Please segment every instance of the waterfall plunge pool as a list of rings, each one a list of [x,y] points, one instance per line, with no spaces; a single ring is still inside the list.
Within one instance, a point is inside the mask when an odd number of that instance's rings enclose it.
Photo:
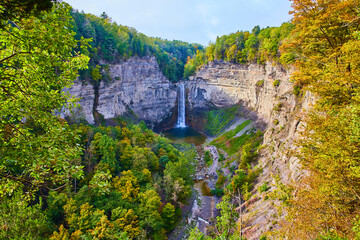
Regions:
[[[176,127],[167,131],[163,132],[164,136],[176,143],[188,143],[193,144],[198,147],[202,145],[206,140],[206,136],[205,136],[199,132],[192,128],[186,126],[186,122],[185,109],[186,108],[185,103],[186,94],[185,87],[183,83],[179,83],[178,105],[178,117]]]
[[[167,131],[163,132],[164,136],[176,143],[188,143],[196,145],[194,146],[199,146],[203,144],[206,140],[206,136],[192,128],[188,127],[184,127],[186,128],[174,128]]]

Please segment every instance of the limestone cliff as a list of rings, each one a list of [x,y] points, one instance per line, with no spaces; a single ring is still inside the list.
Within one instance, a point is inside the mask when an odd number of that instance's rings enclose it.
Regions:
[[[256,164],[263,169],[254,188],[251,199],[237,209],[242,211],[243,232],[248,239],[258,239],[264,232],[277,227],[278,220],[282,218],[284,213],[279,213],[274,206],[278,204],[277,200],[271,199],[268,194],[275,189],[274,176],[278,174],[283,184],[298,180],[302,173],[297,158],[290,154],[290,150],[294,149],[294,141],[298,136],[298,132],[302,125],[300,113],[307,109],[314,100],[310,94],[306,94],[302,99],[293,94],[293,84],[288,80],[292,71],[276,64],[268,63],[261,65],[255,64],[243,65],[221,62],[211,62],[198,71],[196,75],[187,82],[189,113],[190,117],[188,123],[196,128],[201,116],[197,117],[202,112],[215,107],[220,108],[239,104],[252,110],[266,125],[266,130],[264,136],[264,147]],[[259,193],[258,188],[265,182],[273,185],[267,193]]]
[[[94,124],[94,111],[102,115],[105,119],[109,119],[126,114],[131,114],[136,116],[139,120],[143,120],[151,127],[157,127],[163,122],[171,118],[176,105],[177,93],[177,88],[162,73],[154,57],[147,56],[142,58],[134,57],[121,63],[109,65],[111,81],[107,82],[101,81],[99,87],[95,88],[88,82],[84,82],[76,81],[70,89],[67,89],[73,96],[81,98],[79,102],[82,109],[82,113],[88,122]]]
[[[203,109],[208,109],[213,106],[218,108],[227,107],[240,103],[245,106],[254,109],[266,122],[270,121],[272,112],[275,105],[279,102],[280,98],[292,104],[291,108],[295,107],[294,97],[292,94],[293,85],[289,81],[289,71],[278,65],[273,65],[270,63],[263,65],[254,64],[246,65],[235,64],[224,62],[211,62],[204,67],[189,81],[187,86],[189,90],[189,113],[197,112]]]

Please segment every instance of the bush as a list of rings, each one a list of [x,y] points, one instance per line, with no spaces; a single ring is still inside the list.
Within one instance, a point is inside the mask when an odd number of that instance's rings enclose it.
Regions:
[[[215,185],[217,187],[215,188],[220,188],[224,185],[226,178],[224,175],[220,175]]]
[[[261,81],[257,81],[256,86],[261,87],[263,87],[264,83],[264,80],[259,80]]]
[[[297,96],[300,94],[301,86],[296,84],[296,85],[293,86],[293,94]]]
[[[212,158],[211,160],[210,152],[209,151],[205,151],[204,157],[204,161],[207,165],[210,161],[211,163]]]
[[[223,154],[221,153],[219,153],[219,162],[221,162],[225,160],[225,158]]]
[[[262,184],[259,188],[260,193],[266,192],[266,191],[270,189],[270,188],[267,184],[269,183],[266,182]]]
[[[258,239],[261,240],[266,240],[268,238],[264,235],[263,235]]]
[[[280,84],[280,80],[276,79],[273,83],[274,88],[275,87],[278,87]]]
[[[224,195],[224,191],[225,190],[216,188],[214,189],[213,189],[210,191],[211,195],[219,197],[222,197]]]
[[[279,111],[280,111],[283,105],[280,101],[278,104],[274,106],[273,110],[278,112]]]

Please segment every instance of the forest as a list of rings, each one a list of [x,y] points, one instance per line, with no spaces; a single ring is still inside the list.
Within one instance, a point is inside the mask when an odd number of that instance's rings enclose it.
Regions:
[[[278,62],[284,65],[291,64],[295,58],[294,52],[289,52],[281,54],[280,49],[281,45],[286,41],[294,27],[293,23],[285,22],[279,27],[269,27],[261,29],[258,25],[254,27],[251,32],[247,31],[241,31],[217,37],[215,43],[211,43],[203,50],[198,50],[193,58],[189,57],[185,66],[184,77],[186,79],[190,76],[194,75],[195,72],[204,65],[212,61],[223,61],[241,64],[255,63],[259,64],[263,64],[268,61]]]
[[[136,125],[118,119],[117,126],[96,126],[68,123],[58,115],[64,106],[70,109],[76,107],[76,99],[61,91],[65,87],[69,87],[75,79],[106,80],[106,63],[122,61],[134,56],[154,55],[165,76],[173,82],[191,76],[205,64],[211,61],[223,61],[242,64],[273,62],[295,68],[291,78],[298,101],[303,101],[309,93],[317,99],[309,112],[302,117],[306,124],[292,154],[300,160],[304,174],[299,181],[285,184],[279,183],[273,194],[280,202],[278,208],[287,213],[275,229],[263,235],[260,239],[297,239],[342,240],[360,239],[360,110],[359,105],[360,63],[360,4],[358,0],[335,0],[319,1],[292,0],[292,23],[283,23],[280,27],[254,28],[250,31],[241,31],[220,37],[204,49],[201,45],[148,37],[131,28],[114,23],[104,12],[100,17],[75,11],[65,2],[6,0],[0,4],[0,233],[2,239],[167,239],[167,235],[177,224],[182,215],[181,208],[191,196],[196,152],[195,147],[188,144],[176,144],[147,128],[143,121]],[[222,177],[218,179],[216,192],[223,200],[219,205],[220,213],[213,234],[206,236],[193,228],[188,239],[243,239],[238,228],[235,200],[245,201],[258,171],[249,164],[256,160],[262,148],[262,131],[251,135],[242,145],[227,149],[229,154],[239,154],[239,164],[228,184]],[[229,133],[213,140],[214,145],[227,146],[233,136]],[[258,191],[267,191],[268,187],[265,183]]]
[[[72,31],[74,25],[70,7],[65,3],[56,3],[51,11],[40,12],[35,16],[23,16],[15,14],[13,20],[1,27],[1,90],[0,153],[1,157],[0,178],[0,192],[1,196],[0,213],[0,239],[151,239],[166,239],[166,233],[172,229],[181,215],[180,206],[185,203],[191,193],[193,163],[196,153],[191,145],[174,145],[167,139],[149,130],[143,122],[138,125],[127,124],[120,120],[116,127],[96,127],[88,125],[70,125],[55,113],[66,103],[70,109],[76,100],[59,90],[70,85],[80,69],[84,70],[89,69],[89,57],[85,54],[89,48],[89,40],[82,38],[76,39],[76,33]]]
[[[149,37],[136,31],[136,29],[130,27],[119,25],[111,20],[104,12],[100,17],[90,14],[81,13],[74,9],[71,13],[73,19],[72,30],[76,33],[75,37],[78,41],[82,38],[91,39],[87,49],[90,60],[88,64],[89,68],[85,70],[80,70],[80,79],[86,79],[97,80],[100,78],[105,81],[112,81],[107,73],[108,68],[107,64],[125,60],[131,57],[136,56],[141,57],[150,55],[155,57],[163,73],[170,81],[175,82],[183,78],[184,68],[188,57],[192,57],[198,50],[204,49],[200,44],[191,44],[176,40],[171,41],[158,38]]]

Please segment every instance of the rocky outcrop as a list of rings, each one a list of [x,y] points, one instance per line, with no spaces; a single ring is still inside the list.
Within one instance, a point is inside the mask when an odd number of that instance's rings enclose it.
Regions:
[[[111,81],[107,82],[102,81],[95,92],[91,84],[87,82],[83,83],[77,82],[68,90],[71,94],[77,97],[82,97],[79,102],[83,110],[83,114],[89,123],[95,123],[94,116],[94,111],[102,115],[105,119],[109,119],[126,114],[131,114],[140,120],[144,120],[150,127],[156,127],[160,125],[165,121],[172,118],[173,111],[175,110],[177,95],[177,88],[162,73],[154,57],[147,56],[142,58],[134,57],[122,63],[109,65]]]
[[[95,95],[93,86],[88,82],[82,82],[78,80],[76,80],[72,86],[70,87],[72,88],[66,88],[62,91],[67,92],[74,97],[79,99],[78,102],[80,106],[72,113],[71,113],[67,111],[65,112],[65,116],[70,116],[76,118],[84,118],[88,123],[93,124],[95,123],[94,118],[93,111],[93,107],[95,99]]]
[[[254,110],[268,123],[271,117],[272,112],[280,97],[285,99],[295,105],[294,97],[292,94],[293,85],[289,81],[290,71],[278,65],[267,63],[264,65],[254,64],[244,65],[225,62],[211,62],[196,73],[198,74],[191,78],[187,85],[189,92],[189,113],[196,112],[214,107],[220,108],[227,107],[240,103],[245,106]]]

